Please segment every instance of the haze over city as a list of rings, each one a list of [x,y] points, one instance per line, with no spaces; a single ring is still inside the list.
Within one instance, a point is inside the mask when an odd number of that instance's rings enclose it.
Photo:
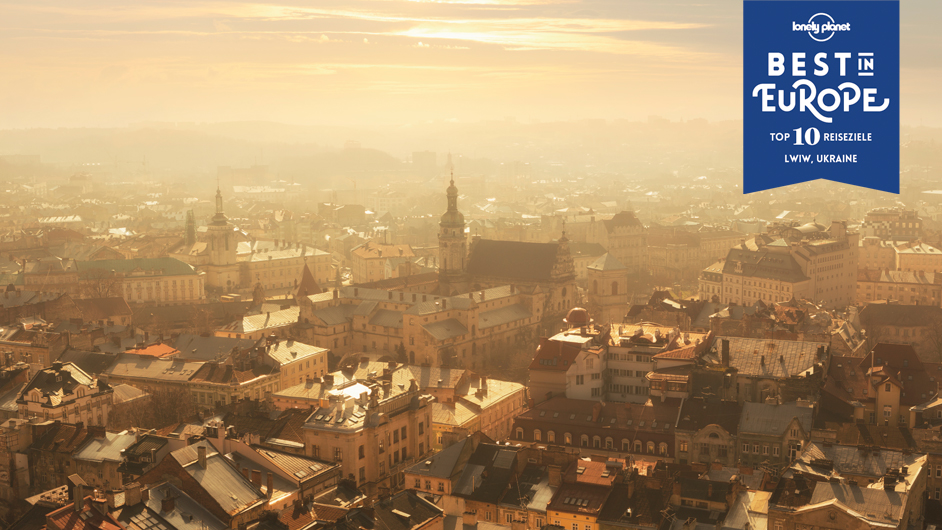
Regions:
[[[399,126],[431,120],[477,121],[511,116],[523,122],[595,118],[640,120],[652,114],[675,120],[701,118],[713,121],[741,118],[741,3],[732,1],[619,1],[484,0],[463,2],[379,1],[257,2],[217,1],[123,2],[97,0],[83,1],[0,2],[0,109],[0,128],[124,126],[141,121],[191,122],[272,121],[296,125]],[[933,88],[939,85],[942,45],[935,37],[942,7],[933,0],[908,0],[902,4],[902,123],[908,125],[942,125],[942,113]]]
[[[899,195],[821,179],[744,195],[744,150],[742,133],[742,5],[739,1],[541,0],[249,2],[243,1],[0,1],[0,530],[801,530],[928,530],[942,527],[942,218],[941,1],[903,0]],[[896,126],[896,107],[886,104],[889,129],[824,132],[843,158],[886,153],[865,142]],[[895,180],[896,136],[884,158]],[[817,127],[798,139],[817,145]],[[848,168],[881,176],[866,162]]]

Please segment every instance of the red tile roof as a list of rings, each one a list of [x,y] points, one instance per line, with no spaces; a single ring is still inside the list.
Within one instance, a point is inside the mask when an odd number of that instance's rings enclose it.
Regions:
[[[581,349],[580,345],[566,342],[554,341],[544,337],[540,339],[540,344],[537,349],[529,368],[531,370],[558,371],[566,372],[575,360]]]
[[[86,529],[93,530],[123,530],[123,526],[109,514],[105,515],[93,506],[90,495],[83,500],[85,504],[82,511],[75,511],[73,502],[47,515],[47,528],[51,530],[82,530]],[[82,516],[87,513],[86,518]]]

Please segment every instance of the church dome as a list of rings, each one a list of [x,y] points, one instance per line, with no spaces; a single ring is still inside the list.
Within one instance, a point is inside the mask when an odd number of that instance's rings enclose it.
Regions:
[[[568,324],[575,327],[580,327],[589,325],[592,321],[587,310],[579,307],[575,307],[570,309],[565,318],[564,321]]]
[[[450,226],[461,227],[463,231],[465,221],[463,214],[459,211],[456,210],[452,211],[446,211],[441,217],[441,226]]]

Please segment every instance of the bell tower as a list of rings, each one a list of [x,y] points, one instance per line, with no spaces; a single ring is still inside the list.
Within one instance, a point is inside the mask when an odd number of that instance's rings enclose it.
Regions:
[[[447,211],[441,216],[439,236],[439,272],[440,294],[448,296],[466,291],[466,277],[465,270],[467,258],[467,240],[465,234],[465,222],[463,214],[457,208],[458,190],[454,182],[454,177],[452,172],[450,184],[446,191],[447,203]]]
[[[223,210],[223,201],[221,191],[217,186],[216,201],[216,212],[212,218],[211,222],[207,227],[207,237],[209,245],[210,257],[210,264],[219,266],[224,265],[230,265],[236,263],[237,243],[232,225],[229,224],[228,219]]]

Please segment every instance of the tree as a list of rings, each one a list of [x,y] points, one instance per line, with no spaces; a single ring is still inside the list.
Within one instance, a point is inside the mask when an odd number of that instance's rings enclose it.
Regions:
[[[183,389],[160,389],[152,392],[147,396],[122,404],[117,405],[109,414],[108,420],[108,427],[113,430],[122,430],[134,427],[149,429],[160,428],[179,423],[192,416],[196,413],[196,407],[191,394]]]
[[[81,282],[81,289],[82,293],[85,298],[96,298],[119,297],[123,297],[123,283],[120,276],[114,271],[101,268],[94,268],[84,271]]]

